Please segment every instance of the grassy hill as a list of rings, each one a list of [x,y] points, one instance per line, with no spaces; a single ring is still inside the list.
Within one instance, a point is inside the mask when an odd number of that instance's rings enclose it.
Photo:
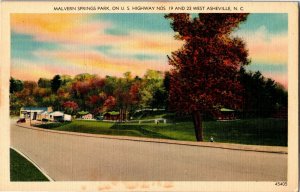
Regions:
[[[264,119],[250,119],[231,121],[203,121],[204,131],[204,140],[209,142],[210,136],[214,137],[215,142],[233,143],[278,146],[287,146],[287,120],[266,118]],[[50,128],[54,130],[78,132],[97,134],[116,135],[135,136],[140,137],[161,138],[179,140],[195,141],[195,137],[193,125],[192,121],[187,121],[168,123],[165,124],[161,123],[157,124],[153,123],[120,123],[96,121],[91,121],[75,120],[70,123],[64,124],[55,124],[57,126]],[[40,125],[41,128],[46,125]],[[48,130],[49,126],[47,126]]]

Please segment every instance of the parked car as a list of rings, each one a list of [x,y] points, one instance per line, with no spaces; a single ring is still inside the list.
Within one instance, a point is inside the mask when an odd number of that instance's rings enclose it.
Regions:
[[[25,118],[21,118],[16,122],[19,123],[25,123],[26,121],[26,119]]]

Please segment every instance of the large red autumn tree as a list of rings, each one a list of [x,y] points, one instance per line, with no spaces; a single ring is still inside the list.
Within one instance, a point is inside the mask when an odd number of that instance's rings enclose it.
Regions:
[[[241,66],[249,64],[248,56],[248,52],[242,39],[233,36],[232,33],[239,25],[247,19],[248,14],[224,14],[216,13],[198,14],[198,16],[192,19],[190,14],[178,14],[169,14],[164,17],[171,20],[171,27],[176,33],[175,38],[184,41],[183,46],[178,50],[173,52],[169,59],[169,63],[172,67],[170,74],[170,84],[169,101],[171,109],[181,112],[192,114],[197,141],[203,141],[202,120],[202,114],[205,112],[212,112],[224,107],[228,107],[236,109],[240,107],[242,103],[242,87],[238,80],[238,72]]]

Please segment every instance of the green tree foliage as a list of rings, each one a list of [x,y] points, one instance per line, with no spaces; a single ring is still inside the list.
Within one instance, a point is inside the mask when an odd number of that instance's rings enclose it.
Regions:
[[[91,79],[95,77],[97,75],[93,75],[88,73],[81,73],[83,74],[79,74],[74,77],[74,80],[77,81],[86,81]]]
[[[265,78],[259,71],[255,72],[246,72],[244,68],[241,68],[240,73],[240,80],[243,85],[244,89],[244,97],[243,108],[245,117],[271,117],[280,110],[287,110],[287,102],[288,98],[287,91],[280,85],[273,80],[269,78]]]
[[[40,78],[38,81],[38,86],[41,88],[51,88],[51,80],[46,78]]]
[[[165,98],[164,104],[165,102],[165,107],[168,111],[169,109],[169,100],[168,96],[169,98],[170,86],[170,77],[171,79],[170,72],[168,71],[164,73],[166,74],[165,75],[163,83],[165,92],[165,96],[164,100]]]
[[[72,77],[69,75],[62,75],[61,78],[62,82],[61,85],[64,86],[71,82],[72,81]]]
[[[61,104],[59,98],[56,94],[52,94],[46,97],[43,97],[41,104],[43,104],[40,106],[47,106],[45,107],[52,106],[53,108],[53,110],[61,110],[62,106],[61,108]]]
[[[19,111],[22,106],[23,108],[25,104],[23,99],[19,98],[16,94],[10,94],[10,114],[13,115],[19,115]]]
[[[147,70],[142,81],[141,90],[141,106],[144,108],[154,108],[159,106],[159,104],[157,100],[160,95],[164,90],[163,85],[163,80],[164,76],[162,72],[160,71],[151,70]],[[155,92],[157,97],[158,98],[154,98]]]
[[[20,80],[14,79],[12,76],[10,79],[10,93],[18,92],[23,90],[24,86],[22,81]]]
[[[105,79],[105,84],[103,88],[103,91],[108,95],[112,95],[114,94],[114,90],[116,90],[117,82],[118,81],[116,77],[108,76],[106,76]]]
[[[168,98],[167,91],[163,88],[165,87],[161,87],[157,88],[154,92],[153,97],[151,102],[151,106],[152,108],[156,108],[160,109],[165,108],[166,104],[167,96]]]
[[[14,90],[15,91],[10,94],[10,108],[11,114],[18,115],[19,113],[20,108],[26,106],[37,106],[38,104],[34,94],[36,91],[37,87],[37,83],[32,81],[25,81],[23,82],[22,83],[22,89],[20,88],[13,88]],[[13,85],[11,84],[11,86],[15,86]],[[18,79],[17,82],[19,81]],[[20,90],[18,91],[15,90]]]
[[[55,75],[51,81],[51,89],[53,93],[57,93],[57,92],[60,87],[62,83],[62,81],[60,75]]]

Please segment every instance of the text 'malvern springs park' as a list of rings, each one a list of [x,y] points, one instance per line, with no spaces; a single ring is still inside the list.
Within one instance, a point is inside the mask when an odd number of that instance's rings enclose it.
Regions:
[[[11,67],[10,90],[11,147],[27,156],[46,172],[48,177],[56,181],[154,180],[227,181],[287,181],[287,136],[288,130],[287,115],[288,86],[287,75],[288,53],[288,15],[284,13],[175,13],[166,14],[152,13],[58,14],[21,14],[13,13],[11,17]],[[15,169],[20,161],[15,154],[11,161],[11,181],[32,180],[47,180],[40,171],[41,177],[24,170]]]

